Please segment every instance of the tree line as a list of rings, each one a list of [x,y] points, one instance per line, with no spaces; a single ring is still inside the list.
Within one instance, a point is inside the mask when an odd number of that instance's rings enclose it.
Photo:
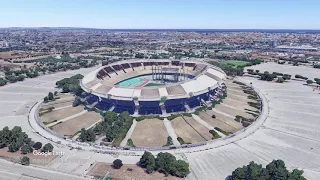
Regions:
[[[260,165],[254,162],[250,162],[249,165],[237,168],[231,173],[233,174],[228,177],[229,180],[307,180],[305,179],[307,178],[303,177],[303,172],[302,170],[294,169],[293,171],[289,171],[286,167],[284,161],[280,160],[274,160],[265,167],[267,168],[263,168],[261,164]]]
[[[156,156],[158,157],[154,157],[154,155],[147,151],[145,151],[143,155],[140,159],[139,164],[142,168],[146,168],[146,172],[150,174],[155,171],[156,171],[169,175],[169,174],[175,176],[182,178],[186,177],[190,172],[188,163],[182,160],[177,160],[172,154],[165,152],[166,153],[161,152]]]

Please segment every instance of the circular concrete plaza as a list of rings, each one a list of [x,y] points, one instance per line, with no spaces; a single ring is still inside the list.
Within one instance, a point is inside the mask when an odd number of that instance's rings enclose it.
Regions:
[[[261,97],[263,104],[262,112],[256,122],[246,128],[235,133],[231,136],[219,139],[201,146],[181,149],[168,150],[179,158],[187,160],[191,167],[191,173],[186,179],[225,179],[236,168],[253,161],[265,165],[275,159],[283,159],[289,169],[300,168],[304,170],[304,175],[307,179],[316,180],[320,178],[320,146],[319,137],[320,115],[319,111],[320,105],[320,99],[319,92],[304,84],[304,82],[291,80],[283,84],[267,82],[248,77],[238,77],[237,80],[248,84],[252,83],[252,87]],[[65,155],[46,164],[46,169],[60,171],[59,176],[64,177],[68,174],[83,175],[88,173],[91,164],[98,162],[110,162],[119,157],[125,164],[134,164],[139,161],[142,151],[106,150],[96,153],[96,148],[64,140],[45,131],[35,120],[35,115],[38,103],[50,92],[55,91],[55,81],[80,73],[86,75],[97,68],[91,68],[45,75],[34,79],[26,79],[25,81],[0,87],[0,114],[1,128],[5,126],[20,126],[34,141],[51,142],[57,151],[65,151]],[[314,76],[314,68],[298,68],[300,74],[306,76]],[[36,176],[41,178],[54,179],[53,173],[37,173]],[[231,92],[232,101],[238,101],[239,96],[235,90]],[[282,72],[294,75],[296,69],[286,68],[287,72]],[[269,63],[253,68],[263,71]],[[82,150],[70,149],[71,146],[83,148]],[[272,67],[286,66],[270,63]],[[23,171],[27,167],[18,167]],[[154,155],[160,151],[153,151]],[[230,87],[234,85],[230,83]]]

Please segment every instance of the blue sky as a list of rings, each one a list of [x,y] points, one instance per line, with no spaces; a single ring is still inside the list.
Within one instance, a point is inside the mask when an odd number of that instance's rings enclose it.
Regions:
[[[320,0],[2,0],[0,8],[0,27],[81,27],[104,28],[154,28],[158,29],[165,28],[172,28],[221,29],[320,29]]]

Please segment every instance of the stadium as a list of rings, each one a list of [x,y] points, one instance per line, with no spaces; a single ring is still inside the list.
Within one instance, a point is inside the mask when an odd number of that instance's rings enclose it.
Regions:
[[[92,108],[96,108],[105,111],[113,111],[118,113],[126,111],[134,115],[143,115],[160,114],[164,115],[168,113],[181,112],[189,112],[198,107],[216,100],[218,95],[222,93],[223,82],[226,78],[226,74],[220,69],[214,66],[204,62],[184,60],[185,61],[169,60],[160,60],[143,59],[139,60],[127,60],[109,64],[87,74],[80,82],[81,88],[86,92],[82,94],[82,100],[88,103],[87,107]]]

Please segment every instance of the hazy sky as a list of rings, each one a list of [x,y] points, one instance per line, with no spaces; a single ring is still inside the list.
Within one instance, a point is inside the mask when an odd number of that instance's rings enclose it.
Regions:
[[[320,0],[2,0],[0,7],[0,27],[82,27],[105,28],[178,28],[217,29],[313,29],[320,29]]]

